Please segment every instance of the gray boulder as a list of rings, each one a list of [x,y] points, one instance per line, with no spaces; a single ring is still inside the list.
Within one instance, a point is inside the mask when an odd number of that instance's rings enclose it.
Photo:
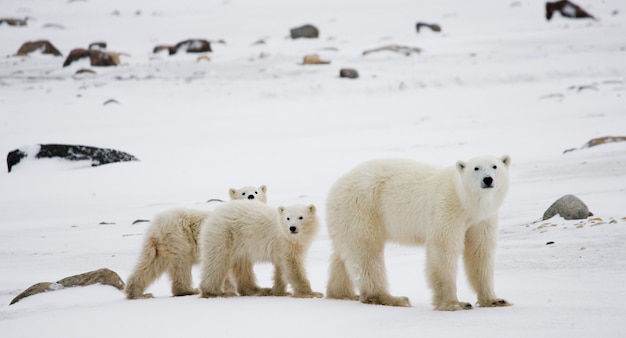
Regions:
[[[589,210],[586,204],[581,200],[577,197],[573,195],[565,195],[557,200],[545,211],[543,217],[543,221],[553,217],[558,214],[565,219],[568,220],[585,219],[593,215]]]

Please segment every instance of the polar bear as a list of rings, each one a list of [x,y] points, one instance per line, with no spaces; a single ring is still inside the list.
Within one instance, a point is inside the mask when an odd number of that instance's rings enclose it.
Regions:
[[[296,205],[274,208],[261,203],[247,203],[243,201],[233,201],[219,206],[201,226],[200,242],[201,250],[201,274],[200,291],[203,298],[235,296],[237,294],[223,289],[229,271],[233,272],[239,295],[283,296],[291,294],[287,292],[287,283],[293,288],[293,297],[305,298],[322,297],[321,293],[312,291],[304,266],[304,260],[308,249],[315,237],[319,227],[315,205]],[[259,288],[253,271],[239,268],[242,263],[271,262],[274,266],[274,286],[270,289]]]
[[[326,297],[336,299],[357,299],[364,303],[398,306],[411,306],[408,297],[395,297],[389,294],[384,259],[384,246],[387,241],[408,245],[426,245],[426,272],[429,285],[433,292],[433,305],[436,310],[450,310],[472,309],[471,304],[457,300],[456,279],[458,257],[463,254],[465,269],[470,283],[477,294],[479,306],[509,306],[507,301],[496,297],[493,280],[494,262],[498,225],[498,211],[503,202],[509,186],[508,173],[510,156],[496,157],[485,156],[472,159],[467,162],[458,161],[456,165],[445,168],[399,159],[375,160],[361,164],[340,178],[332,187],[327,198],[327,225],[333,248]],[[360,297],[355,294],[353,281],[358,286]]]
[[[144,294],[145,289],[166,271],[171,279],[171,291],[174,296],[180,296],[197,294],[198,290],[192,287],[192,266],[198,263],[199,248],[197,244],[201,223],[210,215],[209,211],[181,208],[177,208],[162,212],[156,215],[146,233],[139,260],[133,272],[127,281],[125,292],[128,299],[145,298],[153,298],[152,294]],[[253,187],[244,187],[240,189],[228,189],[232,200],[256,200],[263,203],[267,201],[266,186],[262,185],[258,189]],[[239,269],[252,271],[252,264],[241,262]],[[251,192],[244,194],[232,194],[232,191],[240,192]]]
[[[229,189],[229,193],[231,200],[236,200],[245,199],[252,200],[257,199],[263,203],[267,203],[267,198],[266,193],[267,187],[264,185],[258,187],[250,186],[246,186],[239,189],[231,188]]]

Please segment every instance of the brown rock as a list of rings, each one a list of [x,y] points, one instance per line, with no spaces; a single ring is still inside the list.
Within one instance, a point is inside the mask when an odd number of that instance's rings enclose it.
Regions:
[[[621,142],[626,141],[626,136],[606,136],[604,137],[596,138],[589,140],[586,144],[581,147],[584,148],[588,148],[596,146],[603,144],[617,142]]]
[[[10,26],[25,26],[27,25],[28,17],[27,17],[23,19],[13,18],[0,18],[0,25],[4,23],[5,23]]]
[[[85,273],[64,278],[55,283],[46,282],[38,283],[30,287],[18,295],[11,301],[10,305],[16,303],[22,299],[39,293],[63,289],[68,287],[87,286],[98,283],[100,284],[113,286],[119,290],[123,290],[125,286],[124,281],[120,278],[118,274],[111,270],[106,268],[101,269]]]
[[[91,66],[115,66],[119,65],[120,61],[120,54],[115,52],[108,52],[95,49],[88,50],[90,49],[77,48],[72,50],[64,62],[63,67],[69,66],[72,63],[81,59],[85,58],[89,58]]]
[[[320,64],[330,64],[330,61],[323,60],[316,54],[310,54],[303,57],[303,64],[307,65]]]
[[[32,41],[26,42],[21,46],[16,54],[18,56],[24,56],[38,50],[43,54],[51,54],[56,56],[60,56],[62,55],[59,50],[55,47],[47,40],[40,40],[36,41]]]
[[[431,24],[422,22],[418,22],[416,25],[416,30],[419,34],[421,28],[424,28],[422,27],[428,28],[434,32],[441,32],[441,28],[440,25],[436,24]]]

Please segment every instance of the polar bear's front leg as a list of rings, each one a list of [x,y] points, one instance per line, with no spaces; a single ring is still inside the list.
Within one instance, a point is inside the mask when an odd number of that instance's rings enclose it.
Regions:
[[[503,299],[497,298],[494,289],[494,260],[497,236],[497,216],[490,220],[480,223],[469,228],[465,237],[464,262],[466,272],[469,281],[478,296],[478,304],[483,307],[491,307],[508,306],[513,305]]]
[[[447,311],[466,310],[472,308],[471,304],[466,302],[460,302],[457,297],[456,279],[457,269],[457,260],[462,250],[463,238],[462,227],[447,225],[444,231],[432,233],[426,244],[426,266],[428,281],[430,286],[433,291],[433,305],[436,311]]]

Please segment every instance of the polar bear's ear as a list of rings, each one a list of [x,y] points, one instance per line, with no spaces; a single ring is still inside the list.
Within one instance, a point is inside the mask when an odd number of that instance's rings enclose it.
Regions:
[[[280,206],[277,208],[279,213],[280,214],[282,215],[285,212],[286,208],[284,206]]]
[[[501,161],[508,167],[510,165],[511,161],[510,157],[507,155],[505,155],[501,157]]]
[[[262,185],[258,188],[264,193],[266,193],[267,188],[266,185]]]
[[[310,213],[315,213],[316,211],[316,209],[315,205],[312,204],[308,206],[308,209]]]
[[[463,172],[464,168],[465,170],[466,164],[466,163],[462,161],[457,161],[456,166],[456,167],[459,172]]]
[[[230,188],[229,190],[229,194],[231,199],[235,199],[237,194],[237,190],[234,188]]]

